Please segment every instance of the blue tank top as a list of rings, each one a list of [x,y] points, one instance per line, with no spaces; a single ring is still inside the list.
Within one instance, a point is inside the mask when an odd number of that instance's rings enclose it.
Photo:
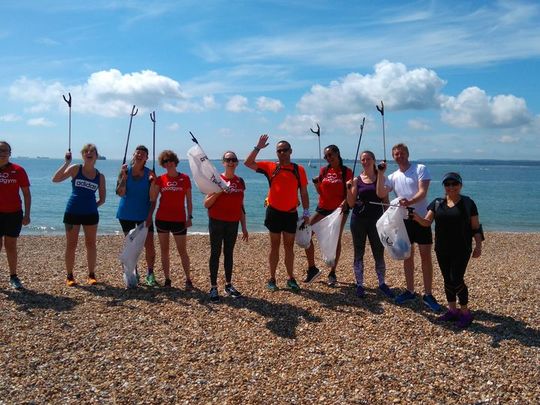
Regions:
[[[96,175],[94,179],[89,179],[84,176],[82,172],[82,165],[80,165],[77,175],[72,180],[72,193],[67,203],[66,212],[68,213],[80,215],[86,215],[98,213],[96,197],[96,191],[98,190],[100,181],[100,173],[96,168]]]
[[[138,222],[146,219],[150,208],[150,200],[149,195],[150,185],[149,176],[151,170],[144,166],[144,173],[142,177],[137,179],[134,178],[132,172],[132,166],[130,166],[127,173],[126,194],[121,197],[116,217],[121,220],[137,221]]]

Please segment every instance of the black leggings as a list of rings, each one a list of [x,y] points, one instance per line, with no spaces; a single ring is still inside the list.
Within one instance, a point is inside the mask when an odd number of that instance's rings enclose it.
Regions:
[[[468,262],[472,253],[469,251],[467,252],[462,252],[442,253],[436,252],[437,259],[443,276],[446,297],[448,302],[456,302],[456,297],[459,298],[459,305],[468,305],[468,289],[464,281],[464,276]]]
[[[209,231],[211,251],[209,262],[210,276],[211,286],[217,285],[217,278],[219,266],[219,260],[221,253],[222,245],[224,252],[224,257],[225,279],[227,284],[231,283],[233,266],[233,255],[235,244],[237,239],[239,223],[237,222],[223,221],[209,218]]]

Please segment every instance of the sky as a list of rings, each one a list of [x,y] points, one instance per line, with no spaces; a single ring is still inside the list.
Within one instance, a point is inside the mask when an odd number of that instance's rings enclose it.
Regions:
[[[0,138],[12,144],[13,156],[63,156],[68,147],[68,107],[61,96],[72,95],[72,150],[79,151],[84,143],[95,143],[100,153],[108,158],[123,158],[133,104],[138,111],[132,121],[128,156],[138,143],[151,147],[153,129],[149,113],[156,111],[156,154],[165,149],[175,150],[182,159],[192,143],[189,132],[193,132],[210,158],[219,158],[225,150],[233,150],[243,159],[252,149],[261,134],[269,133],[271,145],[260,153],[260,158],[275,158],[275,143],[285,138],[293,145],[293,158],[319,158],[318,138],[309,129],[321,125],[320,145],[338,144],[344,158],[353,158],[358,146],[361,121],[366,118],[360,148],[372,150],[378,158],[391,157],[391,145],[402,141],[409,146],[411,159],[540,159],[540,2],[534,0],[482,1],[435,1],[247,0],[158,0],[100,0],[86,1],[60,0],[7,0],[0,3]],[[385,149],[383,141],[382,115],[375,108],[383,101],[385,108]]]

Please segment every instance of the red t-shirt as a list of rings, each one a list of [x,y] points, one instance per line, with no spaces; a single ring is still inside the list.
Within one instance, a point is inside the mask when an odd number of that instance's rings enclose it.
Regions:
[[[241,219],[244,196],[245,184],[243,180],[240,177],[236,176],[229,180],[222,173],[221,177],[226,184],[230,187],[230,192],[226,193],[222,193],[219,195],[214,203],[208,210],[209,217],[213,219],[232,222],[236,222]]]
[[[169,177],[166,173],[157,178],[156,183],[160,188],[160,195],[159,206],[156,215],[156,220],[175,222],[186,222],[185,199],[187,190],[191,189],[191,183],[189,177],[184,174],[180,173],[175,177]]]
[[[20,211],[22,209],[22,205],[20,195],[20,188],[29,187],[30,183],[27,175],[24,169],[18,165],[10,162],[0,170],[0,212],[5,213],[11,213]]]
[[[281,166],[279,173],[271,179],[271,185],[268,196],[268,203],[274,208],[280,211],[288,212],[295,211],[298,205],[298,181],[293,171],[294,170],[293,163]],[[270,179],[279,163],[265,161],[257,162],[258,171],[264,172]],[[308,186],[307,177],[303,166],[298,165],[298,169],[301,186]]]
[[[320,193],[319,198],[318,207],[327,210],[334,210],[346,199],[345,188],[343,181],[343,176],[341,168],[336,169],[323,167],[320,172],[319,178],[322,178],[319,184]],[[352,180],[352,170],[346,167],[346,172],[345,181]]]

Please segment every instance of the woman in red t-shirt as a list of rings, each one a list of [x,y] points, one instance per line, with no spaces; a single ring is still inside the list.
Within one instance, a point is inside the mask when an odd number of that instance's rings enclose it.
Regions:
[[[22,226],[30,224],[30,214],[31,202],[30,185],[28,177],[24,169],[20,166],[9,161],[11,154],[11,147],[6,141],[0,141],[0,194],[2,197],[0,200],[0,252],[4,244],[10,273],[10,284],[13,288],[18,290],[24,288],[17,275],[17,242]],[[20,193],[21,191],[24,199],[24,213],[21,201]]]
[[[191,183],[188,176],[177,171],[179,160],[175,152],[168,150],[161,152],[158,158],[159,164],[168,171],[157,178],[150,188],[150,200],[155,203],[160,195],[159,205],[156,215],[155,222],[161,253],[161,261],[165,278],[165,287],[171,287],[170,271],[169,242],[169,233],[173,234],[177,249],[180,255],[183,269],[186,277],[185,285],[187,290],[191,290],[193,286],[190,276],[190,261],[187,251],[187,228],[192,226],[192,204]]]
[[[328,276],[328,285],[333,287],[337,283],[337,279],[335,271],[339,260],[341,249],[341,235],[347,218],[348,208],[346,198],[346,182],[352,179],[352,170],[343,165],[343,160],[341,157],[339,148],[335,145],[329,145],[324,150],[324,157],[327,161],[328,165],[320,170],[319,176],[312,180],[319,195],[319,201],[315,212],[309,221],[311,225],[315,224],[325,217],[332,213],[335,209],[340,208],[344,211],[343,220],[337,247],[335,263]],[[308,269],[307,276],[304,282],[310,283],[316,279],[321,273],[315,265],[313,241],[306,250],[306,255],[308,262]]]
[[[238,234],[238,226],[240,222],[242,229],[242,240],[247,241],[248,237],[245,212],[243,204],[245,184],[243,179],[235,175],[235,171],[238,165],[238,159],[235,153],[231,151],[224,152],[222,160],[225,171],[220,176],[229,186],[228,190],[206,195],[204,206],[208,209],[209,221],[209,232],[211,248],[209,263],[211,287],[209,295],[212,301],[219,301],[219,296],[217,286],[217,277],[222,246],[224,253],[225,283],[225,293],[234,298],[242,296],[232,285],[233,253]]]

